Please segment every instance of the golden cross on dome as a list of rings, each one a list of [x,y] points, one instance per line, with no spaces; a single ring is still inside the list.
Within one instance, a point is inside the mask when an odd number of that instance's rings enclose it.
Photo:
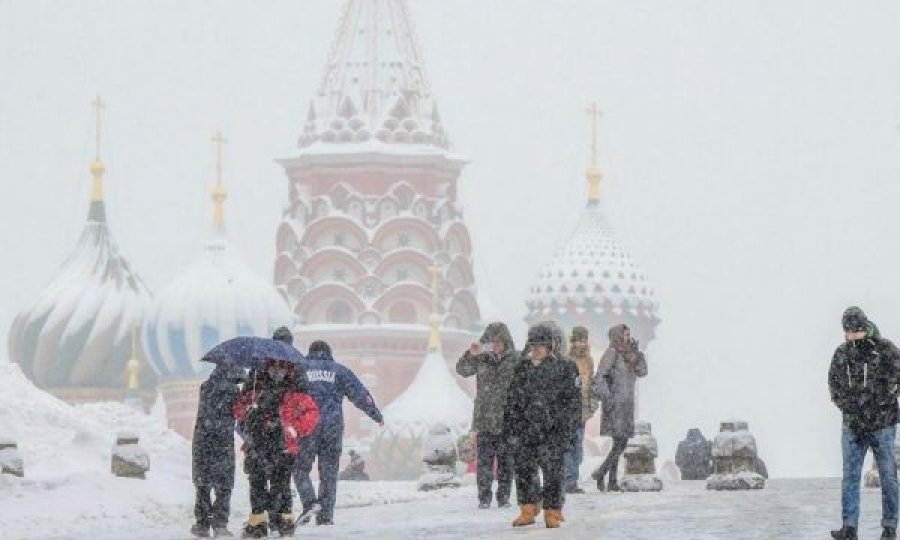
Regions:
[[[106,105],[101,96],[97,95],[91,103],[95,110],[96,120],[96,159],[100,160],[100,146],[101,130],[102,112]]]
[[[438,313],[439,307],[439,298],[438,294],[439,278],[441,270],[436,263],[429,268],[431,274],[432,304],[432,311],[429,317],[429,321],[430,329],[428,346],[429,350],[440,350],[441,344],[440,325],[442,321],[442,316]]]
[[[595,101],[585,111],[591,116],[592,128],[591,164],[592,168],[597,166],[597,139],[599,118],[602,116],[602,112]]]
[[[217,180],[217,184],[221,185],[222,165],[222,146],[228,142],[224,137],[220,130],[216,130],[210,140],[216,144],[216,162]]]

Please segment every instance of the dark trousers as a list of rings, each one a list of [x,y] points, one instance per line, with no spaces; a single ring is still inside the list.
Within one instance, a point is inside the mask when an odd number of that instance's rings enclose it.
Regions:
[[[515,471],[517,495],[519,504],[535,504],[543,499],[543,509],[562,509],[564,502],[563,490],[564,478],[563,449],[547,446],[521,446],[515,456]],[[543,490],[538,475],[539,470],[543,478]]]
[[[194,513],[197,523],[211,526],[214,528],[223,528],[227,526],[230,510],[231,488],[217,487],[206,485],[196,485],[196,491]],[[213,489],[215,492],[215,501],[213,502],[211,497]]]
[[[509,502],[513,476],[514,472],[512,456],[506,451],[500,435],[480,432],[477,435],[477,474],[478,498],[481,503],[490,503],[492,496],[492,484],[494,480],[494,464],[496,459],[497,481],[498,485],[496,494],[497,504],[504,504]]]
[[[612,448],[604,461],[595,472],[595,476],[599,480],[609,472],[609,482],[616,483],[617,479],[619,459],[627,447],[628,437],[618,437],[613,437],[613,444]]]
[[[318,522],[333,521],[339,470],[339,462],[342,451],[342,440],[343,426],[339,425],[324,429],[318,428],[310,435],[300,440],[300,452],[297,457],[294,473],[294,480],[305,512],[315,501],[320,504],[321,510],[317,518]],[[310,475],[313,463],[318,460],[319,487],[318,496],[311,480]]]
[[[284,453],[280,453],[275,455],[255,457],[248,456],[245,462],[246,470],[249,476],[251,512],[257,514],[267,511],[271,514],[288,514],[292,512],[292,497],[290,487],[290,481],[294,460],[294,456]]]

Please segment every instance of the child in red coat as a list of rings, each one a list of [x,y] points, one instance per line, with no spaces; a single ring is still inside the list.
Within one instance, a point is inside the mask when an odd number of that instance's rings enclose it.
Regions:
[[[293,364],[286,362],[269,361],[260,370],[253,374],[235,403],[233,411],[239,429],[245,441],[245,472],[249,475],[251,514],[243,530],[243,537],[262,538],[267,536],[269,522],[283,536],[291,536],[294,531],[290,482],[295,457],[299,450],[298,439],[311,433],[318,422],[319,412],[313,399],[299,389]],[[269,516],[268,511],[278,515]]]

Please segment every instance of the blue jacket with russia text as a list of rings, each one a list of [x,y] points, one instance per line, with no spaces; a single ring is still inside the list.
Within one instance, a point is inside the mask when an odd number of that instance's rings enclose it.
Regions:
[[[343,428],[342,402],[344,397],[348,398],[357,408],[361,410],[374,421],[380,423],[383,419],[382,414],[371,395],[355,374],[347,367],[335,361],[330,354],[324,351],[317,351],[305,359],[301,366],[305,372],[308,383],[308,392],[314,399],[319,408],[320,416],[320,424],[325,428]]]

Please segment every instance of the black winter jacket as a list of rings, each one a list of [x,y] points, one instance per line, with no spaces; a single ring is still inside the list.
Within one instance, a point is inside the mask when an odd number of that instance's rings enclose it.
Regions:
[[[192,441],[192,477],[194,484],[224,488],[232,488],[234,483],[235,465],[234,419],[232,413],[232,408],[239,391],[237,384],[227,378],[228,371],[216,368],[209,379],[201,384],[198,402],[198,411]]]
[[[843,414],[843,421],[846,426],[857,432],[873,432],[897,424],[900,419],[900,411],[897,400],[900,395],[900,352],[892,342],[881,337],[876,326],[870,323],[867,337],[857,342],[848,341],[840,345],[834,353],[828,377],[831,399]]]
[[[507,405],[505,409],[503,436],[505,441],[513,450],[525,446],[544,446],[561,453],[571,447],[580,419],[581,404],[580,381],[576,365],[552,354],[536,366],[525,355],[518,361],[508,390]]]

